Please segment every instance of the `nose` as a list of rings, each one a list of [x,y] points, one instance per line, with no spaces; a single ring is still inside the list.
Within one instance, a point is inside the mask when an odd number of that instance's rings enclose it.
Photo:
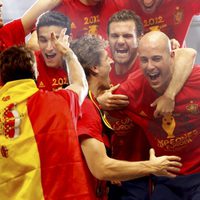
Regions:
[[[49,51],[53,50],[53,46],[51,40],[49,40],[47,44],[46,50]]]
[[[153,62],[149,59],[147,63],[147,66],[146,67],[148,71],[150,71],[154,69],[155,68]]]
[[[119,36],[117,41],[119,45],[120,44],[124,44],[125,42],[125,40],[123,36]]]

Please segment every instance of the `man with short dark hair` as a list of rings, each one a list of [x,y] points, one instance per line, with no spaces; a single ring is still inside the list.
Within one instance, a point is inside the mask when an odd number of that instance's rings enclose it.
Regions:
[[[58,38],[63,28],[67,29],[65,34],[69,35],[71,31],[70,26],[70,21],[68,17],[58,12],[52,11],[50,11],[43,14],[38,18],[36,26],[37,33],[40,50],[35,52],[36,60],[39,73],[39,75],[37,79],[37,82],[38,88],[46,90],[56,90],[56,89],[64,87],[69,84],[68,75],[62,56],[58,50],[55,47],[52,42],[51,37],[51,33],[54,32]]]

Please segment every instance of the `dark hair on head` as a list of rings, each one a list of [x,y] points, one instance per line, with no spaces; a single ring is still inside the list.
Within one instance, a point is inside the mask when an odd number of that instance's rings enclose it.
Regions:
[[[113,14],[109,19],[107,29],[107,34],[109,35],[110,28],[110,24],[114,22],[118,22],[131,21],[131,20],[135,22],[137,33],[137,37],[139,37],[143,35],[143,25],[141,19],[134,11],[130,10],[123,9],[125,10],[122,10]]]
[[[98,37],[96,36],[88,35],[84,35],[84,36],[78,39],[71,41],[70,46],[70,47],[76,55],[85,72],[86,76],[88,76],[91,74],[95,75],[93,71],[91,71],[91,67],[93,67],[99,65],[100,65],[100,59],[102,51],[103,50],[105,49],[106,45],[104,41]]]
[[[53,11],[49,11],[47,12],[46,12],[41,15],[40,16],[37,21],[36,25],[37,33],[38,34],[40,27],[49,26],[57,26],[65,28],[67,28],[66,34],[69,35],[71,32],[71,23],[69,18],[63,14],[59,12]]]
[[[4,84],[10,81],[12,81],[22,79],[35,79],[35,75],[33,67],[35,60],[33,53],[31,50],[23,46],[18,47],[14,46],[7,49],[0,54],[0,79],[2,84]]]

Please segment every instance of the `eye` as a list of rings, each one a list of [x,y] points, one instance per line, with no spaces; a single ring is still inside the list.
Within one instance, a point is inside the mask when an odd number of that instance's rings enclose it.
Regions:
[[[161,56],[155,56],[151,59],[156,62],[160,62],[162,58]]]
[[[131,34],[126,34],[122,36],[127,39],[133,38],[133,35]]]
[[[143,63],[143,64],[148,62],[148,59],[144,57],[140,57],[140,62]]]
[[[119,37],[117,34],[111,34],[111,37],[115,39]]]
[[[47,41],[47,39],[42,37],[38,37],[40,38],[38,39],[40,43],[46,43]]]

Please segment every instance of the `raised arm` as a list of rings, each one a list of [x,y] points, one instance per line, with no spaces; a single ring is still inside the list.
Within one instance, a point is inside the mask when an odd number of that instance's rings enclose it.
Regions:
[[[156,157],[153,149],[150,150],[150,160],[146,161],[134,162],[122,161],[113,159],[107,156],[106,151],[104,144],[96,139],[92,138],[87,138],[89,139],[84,139],[81,143],[81,147],[86,160],[88,166],[91,172],[97,179],[104,180],[112,180],[110,181],[119,180],[121,181],[126,180],[133,179],[141,177],[152,174],[160,176],[164,176],[175,177],[179,171],[181,166],[180,158],[176,156],[166,156]]]
[[[155,113],[154,111],[154,116],[157,117],[161,115],[169,114],[169,113],[173,112],[175,104],[175,98],[176,96],[183,86],[185,82],[189,76],[192,70],[196,56],[196,52],[194,49],[190,48],[181,48],[175,50],[175,65],[173,74],[172,79],[169,85],[164,94],[154,101],[151,105],[152,107],[156,105]]]
[[[64,61],[65,59],[66,65],[66,70],[68,74],[70,85],[65,89],[69,89],[72,90],[77,93],[79,97],[79,101],[80,105],[82,104],[87,94],[88,90],[88,85],[84,71],[78,60],[76,56],[70,48],[69,49],[68,35],[65,35],[66,29],[63,29],[60,34],[59,38],[57,39],[54,33],[51,34],[51,37],[52,43],[58,50],[63,56]]]
[[[29,34],[33,27],[35,23],[37,18],[43,13],[47,11],[52,9],[62,2],[62,0],[37,0],[25,13],[22,17],[22,23],[24,27],[24,30],[26,35]]]

